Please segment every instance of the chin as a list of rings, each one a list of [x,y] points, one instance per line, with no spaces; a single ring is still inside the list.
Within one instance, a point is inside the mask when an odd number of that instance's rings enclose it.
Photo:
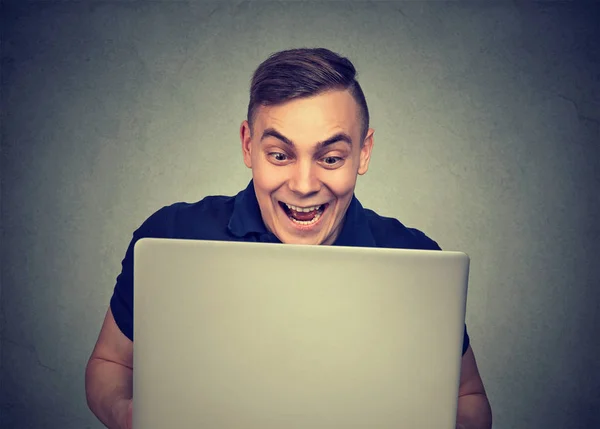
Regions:
[[[290,234],[286,233],[287,234],[282,234],[282,237],[278,237],[282,243],[286,244],[307,245],[317,245],[321,244],[323,240],[319,237],[303,237]]]
[[[323,243],[327,238],[327,236],[324,237],[323,234],[317,232],[312,234],[306,234],[299,233],[295,231],[291,231],[287,228],[275,228],[274,231],[275,234],[283,244],[311,245],[319,245]]]

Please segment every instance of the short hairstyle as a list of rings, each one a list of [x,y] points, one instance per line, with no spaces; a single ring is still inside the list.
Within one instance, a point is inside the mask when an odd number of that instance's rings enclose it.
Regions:
[[[270,55],[255,71],[251,81],[250,94],[247,117],[252,128],[255,118],[256,110],[261,106],[277,105],[290,100],[314,96],[329,90],[348,90],[359,105],[361,119],[362,143],[369,127],[369,112],[364,94],[356,78],[357,74],[355,67],[348,59],[324,48],[301,48],[281,51]]]

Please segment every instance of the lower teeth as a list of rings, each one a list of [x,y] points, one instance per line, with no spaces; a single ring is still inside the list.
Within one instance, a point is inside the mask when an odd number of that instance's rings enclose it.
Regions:
[[[310,225],[316,223],[320,217],[322,213],[320,212],[318,212],[312,220],[308,221],[301,221],[296,219],[291,216],[290,217],[290,218],[293,222],[298,224],[301,225]]]

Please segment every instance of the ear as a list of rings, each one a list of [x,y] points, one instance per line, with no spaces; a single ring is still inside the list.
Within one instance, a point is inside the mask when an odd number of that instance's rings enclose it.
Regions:
[[[240,130],[240,137],[242,148],[244,163],[248,168],[252,168],[252,164],[251,151],[252,148],[251,143],[251,133],[250,126],[247,120],[244,120],[241,125]]]
[[[360,150],[360,157],[358,173],[360,175],[364,175],[368,170],[372,150],[374,142],[373,134],[375,129],[369,128]]]

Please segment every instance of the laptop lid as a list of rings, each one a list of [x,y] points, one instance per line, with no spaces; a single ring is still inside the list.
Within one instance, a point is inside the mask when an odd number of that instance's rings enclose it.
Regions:
[[[134,260],[134,429],[190,428],[215,429],[436,428],[454,429],[455,425],[469,263],[468,255],[456,252],[322,246],[159,239],[142,239],[135,245]]]

